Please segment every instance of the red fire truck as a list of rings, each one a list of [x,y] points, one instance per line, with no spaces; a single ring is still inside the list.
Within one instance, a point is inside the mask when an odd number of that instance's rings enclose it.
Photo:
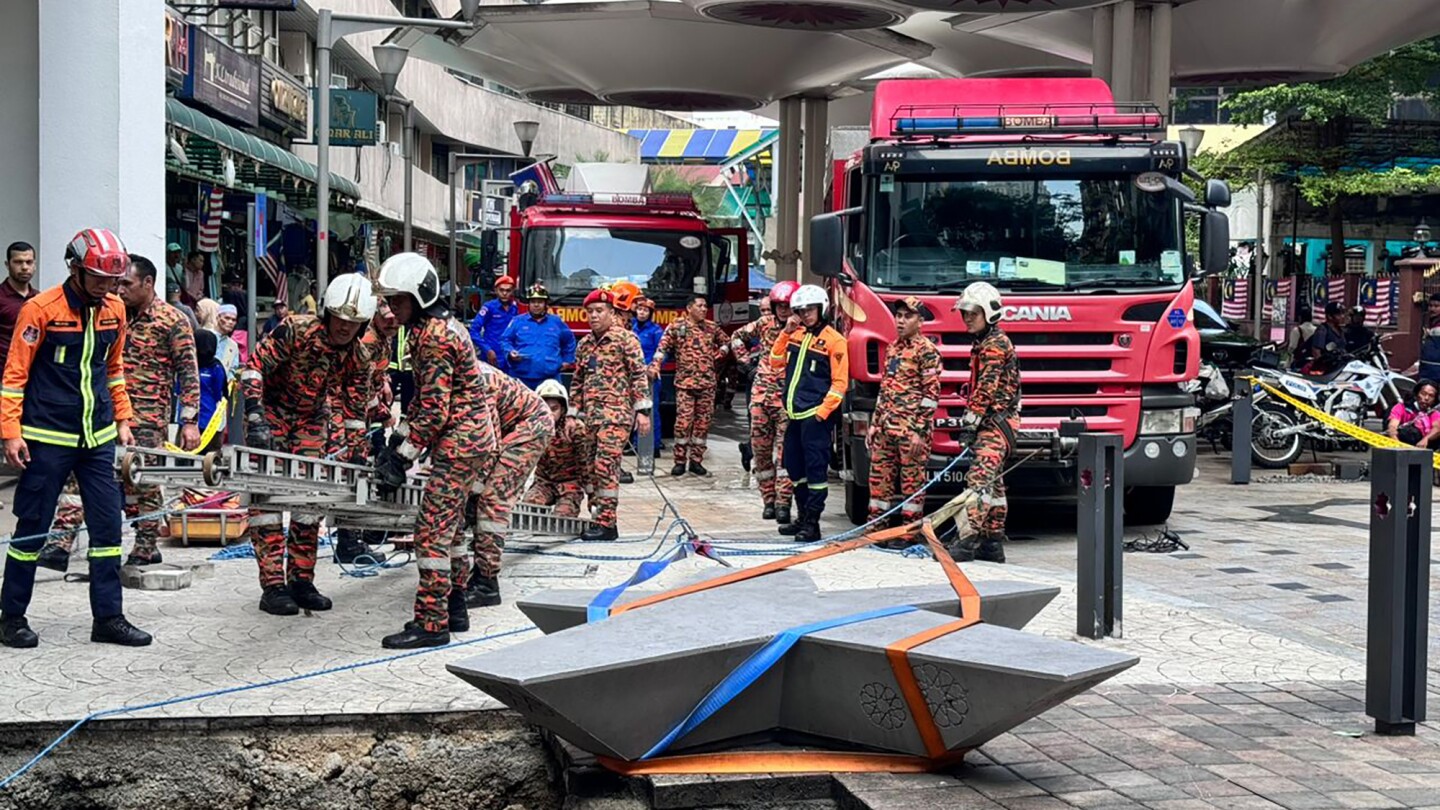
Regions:
[[[1006,302],[1003,326],[1015,344],[1022,374],[1022,423],[1016,456],[1041,451],[1006,477],[1015,493],[1034,498],[1074,497],[1074,442],[1080,431],[1109,432],[1123,437],[1126,519],[1133,524],[1160,523],[1170,515],[1176,486],[1191,481],[1195,461],[1194,402],[1179,385],[1196,376],[1200,342],[1192,317],[1194,262],[1185,245],[1185,216],[1200,218],[1200,271],[1221,270],[1228,253],[1227,186],[1208,180],[1202,201],[1179,180],[1189,173],[1184,144],[1165,140],[1163,117],[1154,106],[1115,102],[1105,82],[1095,79],[944,79],[882,81],[875,92],[869,145],[834,164],[832,212],[811,220],[809,269],[828,280],[839,326],[850,342],[852,380],[841,436],[847,514],[858,523],[867,515],[869,462],[863,441],[876,400],[884,350],[896,335],[890,307],[900,296],[919,295],[928,309],[923,331],[942,352],[943,374],[930,467],[939,472],[961,451],[955,434],[968,397],[969,334],[952,305],[966,285],[983,279],[999,288]],[[942,497],[963,489],[964,462],[945,474],[931,494]]]
[[[547,164],[539,163],[511,177],[516,183],[516,201],[511,214],[509,266],[522,291],[537,281],[547,286],[554,311],[580,336],[590,331],[581,305],[586,295],[598,287],[627,279],[636,284],[658,305],[653,320],[665,326],[682,314],[689,296],[696,292],[708,294],[713,320],[728,332],[748,321],[749,252],[745,229],[710,228],[689,193],[651,193],[640,190],[575,190],[573,169],[571,190],[562,192]],[[643,188],[644,166],[617,166],[624,171],[590,171],[583,176],[606,179],[635,188]],[[662,408],[673,408],[672,364],[667,362],[662,377]],[[663,420],[668,430],[674,419]]]

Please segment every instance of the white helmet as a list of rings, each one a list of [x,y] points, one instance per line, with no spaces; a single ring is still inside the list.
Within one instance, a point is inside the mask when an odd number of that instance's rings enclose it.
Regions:
[[[428,259],[414,252],[406,252],[393,255],[382,263],[374,287],[376,294],[387,296],[407,293],[413,296],[421,310],[429,308],[439,300],[440,284],[437,272]]]
[[[821,316],[825,313],[828,301],[828,297],[823,288],[813,284],[806,284],[800,286],[793,294],[790,299],[790,306],[794,310],[818,305]]]
[[[995,325],[1001,318],[1003,305],[1000,293],[994,286],[986,282],[974,282],[966,287],[952,309],[956,311],[982,312],[985,316],[987,323]]]
[[[331,280],[325,291],[323,302],[324,311],[342,320],[357,323],[369,323],[375,315],[377,308],[377,299],[372,290],[372,286],[368,279],[358,273],[348,273]]]
[[[548,379],[540,383],[536,390],[536,394],[544,400],[555,399],[560,401],[568,412],[568,391],[559,381],[552,379]]]

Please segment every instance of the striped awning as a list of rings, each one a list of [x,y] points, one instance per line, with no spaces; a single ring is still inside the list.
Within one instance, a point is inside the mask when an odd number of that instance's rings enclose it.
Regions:
[[[630,129],[629,134],[642,142],[641,151],[641,162],[690,162],[719,164],[757,145],[772,143],[778,136],[778,129],[741,130],[737,129]],[[763,156],[761,162],[769,162]]]

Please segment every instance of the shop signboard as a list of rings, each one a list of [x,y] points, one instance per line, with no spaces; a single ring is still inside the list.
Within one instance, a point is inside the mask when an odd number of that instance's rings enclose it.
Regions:
[[[173,87],[181,87],[190,71],[190,26],[179,12],[166,6],[165,11],[165,60],[167,84]]]
[[[307,88],[282,68],[267,60],[261,60],[261,94],[260,117],[265,124],[283,133],[302,140],[308,140],[309,134],[308,129],[311,99]]]
[[[198,27],[192,26],[190,45],[190,72],[177,96],[194,102],[237,122],[249,126],[257,126],[259,111],[260,70],[258,60],[236,51]]]
[[[378,143],[378,96],[368,91],[330,89],[330,142],[332,146],[368,146]]]
[[[296,0],[216,0],[213,5],[218,8],[233,9],[251,9],[260,10],[293,11],[296,7]]]

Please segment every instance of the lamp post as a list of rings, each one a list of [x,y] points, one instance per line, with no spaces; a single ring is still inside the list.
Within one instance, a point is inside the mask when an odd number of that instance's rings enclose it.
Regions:
[[[331,52],[335,42],[349,35],[386,28],[405,26],[435,30],[472,30],[480,0],[461,0],[461,21],[357,14],[338,14],[327,8],[319,9],[316,39],[316,83],[318,92],[316,101],[317,191],[317,232],[316,283],[322,292],[328,284],[329,246],[328,242],[330,177],[329,173]],[[377,63],[383,72],[386,67],[393,67],[396,77],[404,61],[404,49],[397,46],[387,46],[394,49],[385,53],[386,64],[379,64],[382,57],[377,53]],[[393,84],[393,77],[386,80]]]
[[[456,209],[456,180],[458,172],[465,166],[482,163],[499,158],[512,157],[505,153],[488,153],[453,153],[449,154],[448,173],[448,190],[450,205],[449,228],[449,269],[451,289],[449,300],[449,308],[454,312],[458,290],[458,225]],[[540,123],[533,121],[515,121],[513,126],[524,157],[529,158],[538,134]]]
[[[1192,157],[1197,154],[1200,146],[1204,139],[1205,131],[1192,125],[1181,129],[1178,134],[1179,138],[1186,148],[1188,158]]]
[[[405,161],[403,183],[403,250],[410,253],[413,249],[413,170],[415,158],[414,149],[414,102],[397,94],[396,89],[399,74],[408,56],[408,49],[398,45],[378,44],[372,47],[374,60],[382,77],[382,84],[387,102],[402,105],[404,109],[403,130],[403,145]]]
[[[525,158],[530,158],[535,140],[537,139],[540,123],[535,121],[515,121],[513,126],[522,149],[522,153]]]

